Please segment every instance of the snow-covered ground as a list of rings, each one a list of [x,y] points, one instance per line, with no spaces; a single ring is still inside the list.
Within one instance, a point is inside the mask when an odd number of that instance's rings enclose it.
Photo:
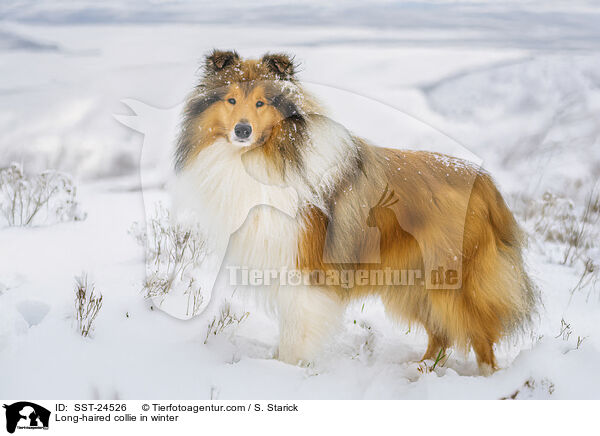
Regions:
[[[443,2],[397,4],[383,1],[366,7],[361,1],[327,7],[315,2],[301,8],[270,0],[265,7],[237,2],[226,5],[140,1],[124,6],[115,0],[95,7],[93,2],[7,1],[0,8],[0,167],[17,160],[31,174],[50,168],[71,173],[77,180],[79,201],[88,219],[45,226],[0,228],[0,398],[390,398],[600,398],[600,286],[594,279],[577,288],[586,260],[600,269],[598,209],[588,216],[583,247],[572,262],[561,263],[569,235],[579,228],[586,199],[600,176],[600,11],[590,2]],[[234,48],[246,57],[281,50],[294,54],[302,64],[301,78],[326,105],[334,119],[379,145],[438,150],[480,161],[492,173],[530,236],[527,260],[542,293],[541,315],[531,334],[498,347],[501,370],[489,378],[478,377],[474,357],[454,353],[431,373],[416,362],[426,347],[426,333],[387,322],[377,300],[350,307],[343,328],[312,367],[302,369],[273,360],[277,339],[276,320],[250,303],[235,302],[235,309],[250,311],[248,319],[205,342],[206,320],[178,320],[156,309],[141,293],[145,271],[144,252],[129,233],[132,223],[146,220],[138,163],[142,157],[145,199],[169,201],[162,185],[168,141],[181,102],[194,83],[201,56],[213,47]],[[81,338],[74,325],[74,278],[84,270],[104,297],[91,337]]]

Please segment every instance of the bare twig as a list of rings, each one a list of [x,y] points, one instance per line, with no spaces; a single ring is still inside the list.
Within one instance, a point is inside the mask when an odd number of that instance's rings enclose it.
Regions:
[[[78,328],[82,336],[87,337],[93,328],[93,324],[102,306],[103,300],[102,294],[97,295],[95,292],[95,288],[93,283],[88,283],[88,279],[86,274],[82,274],[81,276],[76,277],[75,298],[75,312]]]

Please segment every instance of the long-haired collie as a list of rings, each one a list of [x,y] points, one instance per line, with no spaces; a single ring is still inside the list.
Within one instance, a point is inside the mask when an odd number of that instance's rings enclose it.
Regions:
[[[536,292],[526,273],[522,258],[522,235],[512,215],[489,175],[464,161],[432,152],[402,151],[376,147],[325,116],[317,103],[299,84],[293,59],[283,54],[267,54],[259,59],[243,59],[234,51],[214,51],[205,58],[203,75],[187,101],[175,158],[176,176],[173,193],[174,208],[179,216],[191,216],[204,231],[215,250],[225,253],[231,278],[240,271],[262,280],[240,284],[265,293],[278,314],[280,331],[278,359],[294,364],[313,361],[328,334],[334,329],[350,300],[379,295],[390,318],[423,325],[430,339],[423,359],[435,359],[441,349],[453,346],[466,352],[473,347],[481,374],[489,374],[497,368],[493,345],[527,324],[535,307]]]

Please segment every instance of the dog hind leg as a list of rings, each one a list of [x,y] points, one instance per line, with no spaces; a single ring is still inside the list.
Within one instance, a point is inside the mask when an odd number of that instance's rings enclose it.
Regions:
[[[441,350],[447,349],[449,345],[447,339],[442,335],[433,332],[429,329],[427,329],[428,337],[429,337],[427,350],[420,361],[429,360],[435,360],[438,356]]]

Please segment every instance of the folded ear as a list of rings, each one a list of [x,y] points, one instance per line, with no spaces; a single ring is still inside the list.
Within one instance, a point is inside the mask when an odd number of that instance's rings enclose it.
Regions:
[[[206,68],[210,71],[216,72],[224,69],[239,59],[238,53],[234,51],[221,51],[216,49],[206,56],[205,62]]]
[[[287,80],[294,78],[295,70],[294,59],[285,54],[272,54],[268,53],[263,56],[262,61],[272,72],[276,74],[279,78]]]

